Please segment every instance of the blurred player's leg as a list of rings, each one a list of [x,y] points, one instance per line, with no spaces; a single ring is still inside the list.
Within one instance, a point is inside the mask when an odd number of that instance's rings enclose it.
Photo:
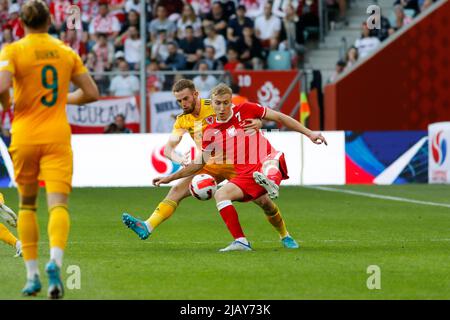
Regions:
[[[2,241],[11,246],[13,246],[15,247],[18,240],[6,227],[6,226],[1,223],[0,224],[0,241]]]
[[[0,216],[6,220],[10,225],[15,227],[17,224],[17,217],[15,213],[5,205],[5,201],[2,193],[0,193]],[[16,247],[16,251],[20,249],[20,242],[4,225],[0,223],[0,240],[12,246]]]
[[[48,210],[49,212],[48,233],[50,248],[50,259],[45,268],[48,278],[48,288],[47,293],[49,299],[61,299],[65,293],[61,276],[61,271],[63,263],[64,251],[66,249],[70,227],[70,219],[68,207],[68,201],[70,193],[72,189],[73,160],[72,149],[70,143],[67,144],[51,144],[45,145],[42,149],[42,157],[40,163],[40,174],[46,185]]]
[[[37,221],[36,208],[36,201],[38,190],[38,183],[32,183],[34,184],[19,185],[20,203],[18,219],[18,230],[19,238],[22,243],[22,253],[26,267],[27,273],[27,281],[25,286],[22,291],[23,295],[28,296],[35,296],[41,289],[41,284],[39,279],[38,260],[38,249],[39,229]]]
[[[297,243],[289,234],[287,230],[286,225],[279,209],[277,205],[269,198],[267,194],[266,194],[253,201],[263,209],[267,219],[272,226],[276,229],[279,234],[283,246],[290,249],[294,249],[300,247]]]
[[[229,231],[235,240],[227,247],[220,250],[221,252],[232,251],[248,251],[252,250],[250,244],[246,238],[240,224],[237,212],[232,203],[232,201],[243,199],[244,195],[241,189],[232,183],[228,183],[218,190],[215,195],[216,204],[221,216],[227,227]]]
[[[127,213],[122,214],[122,220],[125,225],[132,230],[143,240],[147,239],[156,227],[158,227],[161,223],[170,218],[175,211],[182,200],[190,195],[188,187],[193,177],[188,177],[178,182],[177,185],[173,186],[164,200],[160,202],[150,217],[145,221],[136,218]]]
[[[60,272],[63,262],[64,251],[66,247],[70,228],[70,218],[68,208],[68,195],[70,191],[70,187],[63,183],[47,182],[47,195],[49,211],[50,216],[48,226],[48,233],[50,244],[50,260],[46,266],[46,272],[49,280],[48,297],[52,299],[58,299],[62,298],[64,294],[64,290]]]

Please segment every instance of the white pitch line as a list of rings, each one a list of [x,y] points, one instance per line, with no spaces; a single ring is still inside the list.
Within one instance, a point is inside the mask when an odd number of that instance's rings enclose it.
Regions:
[[[449,238],[435,238],[431,239],[391,239],[381,240],[359,239],[320,239],[300,240],[296,240],[300,243],[330,243],[334,242],[338,243],[355,242],[378,243],[383,243],[390,242],[388,243],[419,242],[449,242],[450,240]],[[223,245],[227,243],[226,241],[157,241],[159,240],[153,241],[149,240],[141,243],[147,244],[160,245],[183,245],[192,244],[205,245],[210,244],[219,245]],[[74,245],[83,244],[87,245],[92,244],[100,244],[110,245],[123,243],[129,240],[118,240],[116,241],[103,241],[99,242],[93,241],[73,241],[68,244]],[[255,240],[251,243],[280,243],[280,241],[270,240]],[[49,242],[39,242],[40,245],[47,245]]]
[[[372,198],[395,201],[424,205],[441,207],[450,208],[450,204],[433,202],[428,201],[424,201],[412,199],[399,197],[383,195],[370,193],[356,191],[343,189],[327,187],[313,186],[306,186],[306,188],[316,189],[324,191],[336,192],[340,193],[344,193]]]

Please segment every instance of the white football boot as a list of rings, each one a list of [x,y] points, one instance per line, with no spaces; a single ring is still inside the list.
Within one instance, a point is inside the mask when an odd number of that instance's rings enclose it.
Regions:
[[[10,226],[16,228],[17,226],[17,215],[8,207],[4,204],[0,203],[0,217],[4,219]]]
[[[253,173],[253,177],[256,183],[262,187],[266,190],[271,200],[272,199],[277,199],[279,195],[279,186],[269,179],[263,174],[257,171]]]
[[[244,244],[243,242],[236,240],[229,245],[225,248],[219,250],[220,252],[237,251],[251,251],[253,250],[250,245],[251,244]]]

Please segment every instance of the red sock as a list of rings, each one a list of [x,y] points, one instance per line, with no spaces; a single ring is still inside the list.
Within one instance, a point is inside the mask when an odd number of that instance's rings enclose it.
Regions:
[[[282,175],[280,171],[280,170],[273,166],[274,167],[270,167],[267,171],[267,173],[266,175],[268,179],[272,180],[275,184],[280,185],[282,180]]]
[[[227,200],[218,203],[217,206],[221,216],[227,226],[227,227],[234,239],[237,239],[245,236],[241,227],[237,213],[237,212],[233,205],[231,201]]]

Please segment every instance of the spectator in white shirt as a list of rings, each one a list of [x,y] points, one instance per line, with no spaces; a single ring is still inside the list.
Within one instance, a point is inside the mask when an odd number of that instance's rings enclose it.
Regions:
[[[94,36],[98,33],[102,33],[107,34],[109,39],[114,40],[119,34],[121,28],[120,23],[116,16],[109,14],[109,9],[107,3],[103,2],[99,4],[99,14],[91,22],[89,26],[89,35]]]
[[[370,31],[368,27],[366,22],[363,22],[362,27],[362,34],[361,38],[356,40],[355,42],[355,46],[358,50],[358,53],[359,57],[363,58],[367,56],[368,55],[380,45],[380,41],[377,37],[371,36],[370,35]]]
[[[129,65],[131,70],[135,70],[138,66],[140,61],[140,52],[142,43],[141,42],[139,32],[135,26],[130,26],[127,32],[128,35],[124,43],[124,49],[125,59]]]
[[[125,10],[127,13],[133,10],[139,13],[140,11],[140,1],[138,0],[127,0],[126,4],[125,5]]]
[[[210,24],[205,27],[205,33],[207,37],[204,40],[204,45],[205,47],[210,46],[214,47],[215,51],[215,59],[218,59],[223,60],[227,58],[225,58],[226,52],[226,43],[225,39],[221,34],[217,34],[216,29],[215,31],[214,27]]]
[[[201,32],[202,24],[200,18],[198,18],[191,4],[185,4],[183,8],[182,14],[180,18],[177,23],[177,35],[180,40],[185,38],[186,32],[186,27],[191,26],[194,31],[194,35],[197,37],[202,37],[202,30]]]
[[[109,90],[112,95],[117,97],[124,96],[128,96],[137,95],[139,91],[139,80],[136,76],[132,75],[123,75],[121,74],[114,77],[111,81]],[[118,65],[119,71],[124,72],[128,72],[129,70],[128,63],[124,60],[120,60]]]
[[[273,15],[272,12],[272,5],[270,2],[266,2],[264,6],[264,14],[256,18],[255,23],[255,33],[257,38],[261,41],[262,45],[266,48],[270,46],[270,40],[273,38],[279,38],[280,33],[281,29],[281,22],[280,18]]]
[[[297,11],[299,4],[299,0],[274,0],[272,9],[272,13],[276,16],[281,18],[281,19],[285,17],[286,15],[286,11],[288,6],[292,6],[295,12]]]
[[[194,77],[193,81],[197,90],[201,92],[204,91],[208,92],[212,90],[217,84],[217,79],[213,76],[206,73],[209,70],[208,63],[204,61],[200,61],[198,65],[198,70],[201,74],[195,77]]]
[[[246,16],[252,19],[254,19],[263,14],[264,10],[263,11],[264,4],[266,0],[240,0],[240,4],[245,6],[246,10]]]
[[[168,42],[166,30],[162,29],[158,31],[156,40],[152,43],[151,50],[151,60],[155,60],[159,63],[164,62],[167,58],[169,54],[168,49]]]

